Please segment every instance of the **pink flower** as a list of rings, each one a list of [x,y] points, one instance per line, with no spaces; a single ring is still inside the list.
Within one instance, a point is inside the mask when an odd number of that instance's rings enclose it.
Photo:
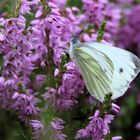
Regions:
[[[54,76],[58,76],[59,72],[59,69],[57,67],[54,72]]]
[[[30,6],[30,2],[27,0],[22,0],[20,4],[20,12],[19,10],[20,14],[29,14],[31,9]]]
[[[36,139],[40,139],[41,135],[43,135],[44,127],[42,122],[38,120],[31,120],[30,124],[33,132],[32,133],[32,138],[38,140]]]
[[[116,136],[112,137],[112,140],[121,140],[123,138],[120,136]]]
[[[52,127],[53,135],[54,133],[53,139],[61,140],[65,140],[67,136],[66,135],[62,133],[62,131],[64,128],[63,123],[64,125],[64,121],[62,119],[58,118],[56,118],[56,119],[52,121],[50,125]]]

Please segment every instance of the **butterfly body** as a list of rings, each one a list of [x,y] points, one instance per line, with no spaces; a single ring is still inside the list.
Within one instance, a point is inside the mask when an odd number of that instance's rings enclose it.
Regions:
[[[76,64],[79,68],[85,82],[85,84],[90,94],[100,101],[102,102],[103,101],[106,94],[112,93],[112,99],[115,99],[121,96],[125,93],[129,86],[132,80],[136,77],[140,70],[140,59],[132,53],[122,49],[114,47],[110,45],[96,42],[92,42],[82,43],[77,41],[77,42],[71,44],[69,52],[71,58]]]

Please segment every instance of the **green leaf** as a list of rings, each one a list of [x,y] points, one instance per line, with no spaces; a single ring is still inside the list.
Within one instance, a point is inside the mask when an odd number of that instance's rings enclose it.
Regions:
[[[103,21],[100,26],[99,30],[98,31],[97,42],[101,42],[101,41],[103,38],[106,25],[106,21]]]

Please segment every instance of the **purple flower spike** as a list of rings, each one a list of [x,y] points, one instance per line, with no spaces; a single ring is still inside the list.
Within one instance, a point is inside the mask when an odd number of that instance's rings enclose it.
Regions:
[[[31,120],[30,124],[33,132],[32,133],[32,138],[35,140],[40,140],[41,135],[43,135],[44,127],[41,121],[37,120]]]
[[[108,115],[110,114],[105,115],[103,119],[99,116],[99,111],[97,110],[94,115],[95,116],[93,116],[89,118],[90,120],[89,124],[84,128],[86,129],[83,129],[79,130],[76,136],[76,139],[81,138],[91,138],[93,140],[102,140],[104,137],[105,136],[109,133],[110,133],[110,129],[109,125],[114,118],[114,116],[112,115]]]
[[[53,139],[60,140],[66,140],[67,135],[66,137],[66,135],[62,133],[62,131],[64,128],[63,123],[64,125],[64,121],[62,119],[58,118],[56,119],[55,120],[51,122],[50,126],[52,127],[52,131],[54,135],[53,138]]]

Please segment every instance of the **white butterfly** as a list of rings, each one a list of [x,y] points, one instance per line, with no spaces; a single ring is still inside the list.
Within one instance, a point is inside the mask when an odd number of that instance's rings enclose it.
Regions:
[[[69,52],[71,59],[75,61],[75,62],[79,68],[85,82],[87,88],[90,94],[100,101],[102,102],[103,101],[106,94],[112,93],[112,99],[115,99],[121,96],[125,93],[129,86],[131,82],[137,75],[140,71],[140,59],[132,53],[122,49],[114,47],[113,46],[101,43],[94,42],[82,43],[78,41],[73,40],[71,43],[70,47]]]

